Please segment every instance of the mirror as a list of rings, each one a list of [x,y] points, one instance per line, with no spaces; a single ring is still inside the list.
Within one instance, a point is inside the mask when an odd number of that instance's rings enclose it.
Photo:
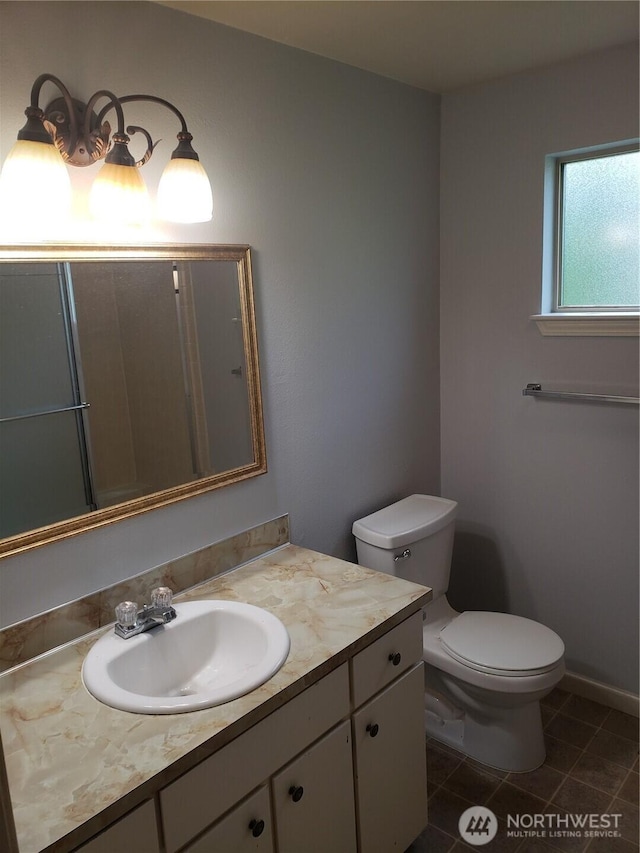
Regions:
[[[141,247],[0,247],[0,556],[22,551],[266,472],[266,462],[250,250],[247,246],[171,246]]]

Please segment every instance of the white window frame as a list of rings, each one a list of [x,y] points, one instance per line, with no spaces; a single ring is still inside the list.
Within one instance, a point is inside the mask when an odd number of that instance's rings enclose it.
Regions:
[[[640,332],[640,314],[637,307],[605,306],[579,308],[559,306],[561,279],[561,247],[563,170],[566,163],[605,157],[638,150],[638,140],[628,140],[618,144],[551,155],[546,158],[545,168],[543,241],[543,276],[541,313],[532,316],[542,335],[579,336],[638,336]]]

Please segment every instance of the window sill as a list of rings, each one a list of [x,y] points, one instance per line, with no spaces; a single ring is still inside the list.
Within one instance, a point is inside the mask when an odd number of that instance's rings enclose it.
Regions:
[[[532,315],[530,319],[535,321],[542,336],[640,336],[640,314],[618,313],[611,312],[598,314],[584,313],[561,313]]]

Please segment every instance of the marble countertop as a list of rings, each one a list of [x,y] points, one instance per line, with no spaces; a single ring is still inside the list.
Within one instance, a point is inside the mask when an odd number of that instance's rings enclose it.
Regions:
[[[103,705],[88,693],[81,681],[81,665],[91,645],[106,631],[102,629],[0,675],[0,723],[20,853],[71,849],[214,751],[348,659],[356,652],[424,605],[431,596],[427,588],[293,545],[287,545],[176,597],[176,601],[213,598],[245,601],[272,611],[288,627],[292,647],[285,665],[271,680],[247,695],[226,704],[193,713],[153,716],[128,713]]]

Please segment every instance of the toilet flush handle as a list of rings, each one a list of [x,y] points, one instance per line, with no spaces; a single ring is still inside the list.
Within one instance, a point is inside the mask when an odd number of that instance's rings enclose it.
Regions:
[[[407,559],[412,556],[411,555],[411,550],[407,548],[402,552],[401,553],[394,556],[394,562],[398,562],[398,561]]]

